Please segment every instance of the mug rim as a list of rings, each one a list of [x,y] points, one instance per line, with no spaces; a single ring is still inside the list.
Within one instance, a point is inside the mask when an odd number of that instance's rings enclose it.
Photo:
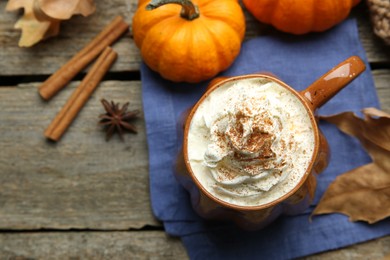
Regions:
[[[215,83],[211,82],[206,91],[191,109],[185,121],[183,139],[183,150],[184,162],[187,169],[192,180],[201,192],[214,202],[227,208],[243,211],[252,211],[270,208],[279,204],[287,199],[299,190],[304,184],[311,173],[318,156],[320,143],[319,132],[318,126],[313,111],[307,101],[299,92],[288,85],[284,82],[272,75],[261,73],[256,73],[254,74],[247,74],[238,76],[234,76],[223,79]],[[200,105],[214,90],[229,82],[248,79],[251,78],[265,78],[274,81],[296,96],[300,101],[304,107],[310,119],[314,136],[314,148],[310,162],[305,172],[293,189],[277,199],[261,205],[237,205],[223,200],[214,195],[205,188],[194,174],[188,158],[188,136],[192,118]]]

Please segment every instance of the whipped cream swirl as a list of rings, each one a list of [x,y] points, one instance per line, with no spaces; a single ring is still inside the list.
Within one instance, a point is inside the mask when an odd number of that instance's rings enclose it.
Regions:
[[[278,107],[274,107],[270,104],[270,100],[264,97],[256,98],[245,98],[239,95],[239,99],[232,106],[227,108],[225,113],[220,113],[217,117],[213,119],[210,125],[210,142],[204,155],[204,162],[209,169],[216,183],[214,187],[218,192],[225,193],[236,196],[252,196],[269,190],[285,178],[286,172],[284,169],[289,168],[292,162],[285,149],[293,149],[296,144],[289,139],[290,135],[283,135],[284,126],[283,111]]]
[[[314,138],[312,132],[311,123],[303,106],[295,96],[276,83],[268,80],[247,80],[244,85],[237,83],[233,83],[228,87],[221,87],[206,99],[193,117],[189,139],[194,144],[189,152],[190,161],[195,174],[211,193],[224,200],[239,205],[257,205],[287,193],[305,172],[312,155]],[[273,191],[278,185],[282,191],[277,194]],[[287,178],[287,188],[284,183]]]

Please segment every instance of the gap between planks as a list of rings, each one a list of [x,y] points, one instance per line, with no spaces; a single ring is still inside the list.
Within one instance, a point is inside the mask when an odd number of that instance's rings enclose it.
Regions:
[[[0,76],[0,86],[16,86],[20,84],[25,84],[45,81],[50,75],[9,75],[5,76]],[[140,81],[141,76],[139,71],[122,71],[118,72],[109,72],[103,77],[102,82],[107,81]],[[86,73],[82,72],[77,75],[71,81],[81,81],[85,77]]]

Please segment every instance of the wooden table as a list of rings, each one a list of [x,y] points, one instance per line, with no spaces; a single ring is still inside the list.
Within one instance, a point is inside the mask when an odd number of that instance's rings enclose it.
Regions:
[[[5,13],[6,1],[0,1],[0,148],[0,259],[39,259],[43,258],[58,259],[112,259],[117,258],[126,259],[143,258],[182,259],[188,258],[180,240],[165,235],[162,225],[152,215],[149,198],[148,159],[144,119],[138,120],[136,124],[139,130],[137,135],[126,134],[124,143],[114,136],[108,143],[104,139],[104,132],[97,124],[99,115],[103,110],[99,100],[104,98],[123,103],[130,100],[130,109],[141,109],[140,55],[132,40],[131,31],[113,46],[120,56],[109,73],[88,102],[60,142],[56,143],[47,141],[42,133],[86,73],[80,75],[63,91],[47,103],[38,96],[37,88],[45,79],[69,59],[117,15],[122,15],[130,25],[137,4],[136,0],[96,0],[97,12],[88,18],[76,17],[62,23],[60,35],[30,48],[18,48],[17,43],[21,32],[12,28],[20,13]],[[390,49],[372,34],[366,7],[362,5],[351,14],[358,18],[360,35],[370,63],[381,102],[385,111],[390,112]],[[379,259],[390,252],[390,236],[339,250],[308,257],[305,259]],[[247,13],[247,40],[271,29],[260,25]]]

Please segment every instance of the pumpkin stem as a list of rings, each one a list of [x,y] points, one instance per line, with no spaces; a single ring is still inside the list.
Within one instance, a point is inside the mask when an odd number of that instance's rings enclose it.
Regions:
[[[153,0],[146,6],[146,10],[153,10],[163,5],[168,4],[178,4],[182,6],[181,14],[180,14],[182,18],[189,20],[191,20],[195,19],[199,17],[199,11],[198,6],[194,4],[191,0]]]

